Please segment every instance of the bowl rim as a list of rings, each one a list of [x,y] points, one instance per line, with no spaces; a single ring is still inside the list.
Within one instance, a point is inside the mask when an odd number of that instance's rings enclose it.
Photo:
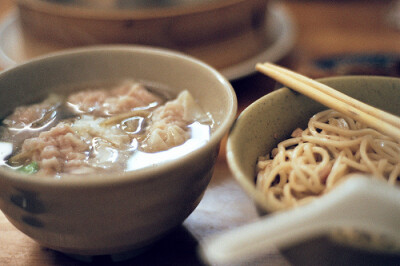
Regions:
[[[227,139],[226,149],[226,153],[227,163],[232,175],[246,193],[253,201],[257,207],[261,207],[259,211],[268,213],[273,212],[275,213],[263,194],[263,193],[256,189],[255,183],[250,181],[245,173],[243,173],[238,165],[237,159],[232,151],[234,145],[231,137],[231,134],[234,130],[236,122],[243,117],[250,116],[253,111],[254,107],[265,101],[265,100],[273,97],[278,94],[289,93],[292,91],[290,88],[284,86],[263,96],[252,103],[247,107],[240,113],[235,121],[232,126]],[[321,82],[327,82],[337,80],[354,80],[358,79],[381,80],[396,80],[400,85],[400,77],[377,76],[371,75],[348,75],[344,76],[336,76],[332,77],[318,78],[317,80]]]
[[[84,8],[64,5],[41,0],[17,0],[17,6],[21,8],[26,8],[36,12],[55,16],[76,18],[83,19],[110,20],[120,21],[121,20],[144,20],[153,19],[170,18],[178,16],[191,16],[195,14],[207,13],[237,5],[243,4],[249,0],[221,0],[199,4],[186,6],[162,8],[151,8],[139,10],[114,10],[108,9],[108,10]]]
[[[161,163],[155,169],[151,166],[136,170],[113,174],[110,179],[110,174],[92,174],[87,176],[83,179],[73,175],[66,175],[59,179],[52,177],[48,177],[40,178],[22,174],[6,169],[0,169],[0,180],[5,179],[11,182],[33,186],[42,187],[54,186],[55,187],[79,187],[100,186],[110,184],[115,185],[119,184],[122,185],[128,182],[140,182],[138,181],[157,179],[158,177],[157,173],[167,172],[170,169],[178,168],[181,163],[186,164],[193,160],[197,155],[207,151],[207,150],[220,145],[220,141],[229,130],[235,119],[237,111],[237,99],[236,94],[230,82],[214,68],[204,62],[189,55],[173,50],[148,46],[130,45],[100,45],[91,47],[73,48],[60,51],[41,56],[0,72],[0,78],[5,75],[18,71],[22,68],[33,67],[37,64],[45,63],[54,60],[63,60],[63,58],[83,54],[94,54],[98,53],[105,54],[124,52],[155,55],[173,58],[178,58],[201,67],[210,73],[213,78],[219,82],[229,96],[227,109],[230,111],[224,116],[224,120],[219,123],[217,129],[210,135],[210,139],[202,146],[190,152],[177,160]]]

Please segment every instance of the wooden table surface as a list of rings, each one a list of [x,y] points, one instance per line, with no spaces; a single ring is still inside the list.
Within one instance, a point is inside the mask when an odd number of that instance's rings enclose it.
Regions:
[[[317,58],[346,53],[389,53],[400,54],[400,30],[387,23],[386,16],[391,1],[304,1],[279,1],[294,22],[296,30],[296,42],[294,48],[280,63],[300,72],[309,73],[311,63]],[[115,265],[199,265],[203,264],[197,253],[198,242],[212,234],[228,230],[258,219],[256,211],[251,201],[244,193],[232,177],[225,160],[223,142],[221,151],[212,180],[201,203],[183,224],[144,253],[127,261],[115,263]],[[377,265],[400,264],[399,256],[383,256],[345,248],[331,244],[320,238],[284,250],[268,249],[264,258],[250,263],[254,265],[324,265],[330,264]],[[87,265],[62,254],[42,247],[13,227],[0,211],[0,265]],[[239,110],[243,110],[247,105],[261,96],[273,90],[276,86],[272,80],[259,74],[255,74],[232,83],[237,93],[239,104]],[[13,0],[0,0],[0,18],[4,17],[13,7]],[[108,257],[95,257],[93,264],[107,264],[111,263]]]

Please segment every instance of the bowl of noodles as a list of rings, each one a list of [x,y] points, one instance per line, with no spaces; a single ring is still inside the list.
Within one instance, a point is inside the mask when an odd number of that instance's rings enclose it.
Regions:
[[[227,141],[227,160],[233,175],[245,191],[254,201],[261,215],[290,211],[310,204],[323,196],[334,192],[337,187],[354,174],[366,174],[395,187],[400,185],[400,143],[392,138],[384,135],[364,125],[287,88],[281,88],[259,99],[244,110],[233,125]],[[369,76],[347,76],[321,79],[320,81],[354,98],[399,116],[398,102],[400,98],[400,78]],[[344,242],[346,237],[341,238]]]
[[[125,257],[147,247],[176,227],[196,208],[211,178],[221,140],[235,119],[237,104],[235,94],[229,82],[215,70],[206,64],[186,55],[168,50],[147,47],[127,46],[99,46],[66,51],[39,58],[0,73],[1,124],[0,209],[14,226],[43,246],[77,257],[103,255],[110,255],[114,258]]]

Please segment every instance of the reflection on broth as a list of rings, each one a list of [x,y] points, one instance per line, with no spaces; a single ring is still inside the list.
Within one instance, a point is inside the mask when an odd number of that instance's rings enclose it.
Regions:
[[[203,111],[188,91],[182,91],[174,99],[163,91],[155,89],[141,83],[130,81],[125,81],[108,89],[98,88],[81,90],[66,96],[58,95],[51,95],[42,102],[16,108],[13,113],[2,121],[1,132],[1,166],[32,174],[43,175],[50,175],[59,177],[63,174],[83,175],[97,172],[130,171],[162,163],[187,154],[201,146],[209,140],[213,122],[211,116]]]
[[[184,144],[171,148],[166,151],[162,151],[155,153],[148,153],[140,151],[135,152],[129,159],[127,166],[127,170],[135,170],[149,166],[154,165],[161,163],[165,161],[172,160],[185,155],[195,150],[203,145],[209,139],[210,133],[210,127],[206,125],[202,124],[198,122],[195,122],[188,126],[191,133],[191,138],[187,140]]]

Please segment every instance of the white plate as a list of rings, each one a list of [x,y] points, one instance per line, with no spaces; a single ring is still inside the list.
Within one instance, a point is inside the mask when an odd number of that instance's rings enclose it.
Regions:
[[[267,22],[269,33],[267,33],[273,40],[270,45],[258,54],[240,63],[220,70],[220,71],[227,79],[232,80],[247,76],[255,72],[255,65],[260,62],[277,62],[290,52],[294,45],[295,41],[295,27],[290,17],[287,13],[284,7],[278,4],[270,5],[270,16],[269,14],[270,21]]]
[[[252,57],[237,64],[218,70],[229,80],[235,80],[252,74],[255,70],[255,64],[259,62],[275,62],[283,58],[292,48],[294,44],[294,28],[291,19],[283,7],[275,4],[269,8],[270,14],[268,24],[268,35],[274,40],[263,51]],[[24,39],[19,22],[17,11],[12,11],[4,18],[0,25],[0,68],[6,69],[35,57],[63,49],[63,47],[41,42],[31,39]]]

